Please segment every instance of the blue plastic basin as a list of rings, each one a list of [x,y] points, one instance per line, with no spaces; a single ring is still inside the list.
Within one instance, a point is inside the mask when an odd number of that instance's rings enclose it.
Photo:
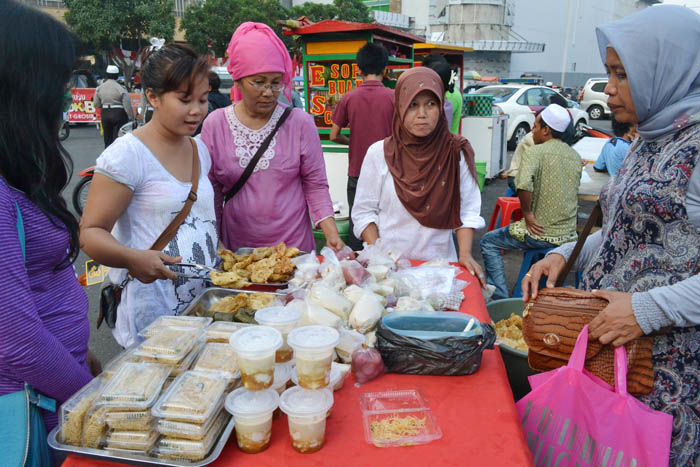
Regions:
[[[467,314],[455,312],[419,312],[405,311],[389,313],[382,318],[382,323],[394,333],[405,336],[422,339],[433,339],[447,337],[455,337],[459,336],[466,337],[482,334],[481,324],[477,318]],[[463,333],[462,332],[472,317],[474,320],[474,324],[470,331]]]

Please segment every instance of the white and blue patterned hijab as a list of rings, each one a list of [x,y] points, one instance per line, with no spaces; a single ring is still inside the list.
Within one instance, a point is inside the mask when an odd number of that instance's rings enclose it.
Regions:
[[[652,141],[685,127],[700,120],[700,15],[685,7],[674,5],[660,5],[649,7],[628,17],[596,28],[600,53],[604,63],[608,46],[614,48],[626,70],[636,111],[639,120],[638,131],[643,140]]]

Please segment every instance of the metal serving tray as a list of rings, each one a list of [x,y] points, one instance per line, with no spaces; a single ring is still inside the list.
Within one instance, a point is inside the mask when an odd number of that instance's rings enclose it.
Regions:
[[[173,467],[198,467],[205,466],[213,462],[219,457],[225,446],[234,428],[234,420],[232,416],[224,429],[219,439],[208,456],[200,461],[192,462],[161,459],[154,457],[135,455],[100,449],[95,449],[77,446],[67,445],[60,443],[57,438],[59,427],[55,427],[48,435],[48,442],[49,446],[58,451],[78,454],[85,457],[92,458],[105,461],[109,461],[132,465],[172,466]]]
[[[212,288],[207,288],[197,297],[193,300],[183,312],[183,315],[204,316],[204,312],[210,309],[213,304],[228,296],[234,296],[242,293],[245,294],[261,293],[273,295],[280,298],[284,298],[286,294],[282,293],[265,291],[261,292],[248,290],[232,289],[214,287]]]

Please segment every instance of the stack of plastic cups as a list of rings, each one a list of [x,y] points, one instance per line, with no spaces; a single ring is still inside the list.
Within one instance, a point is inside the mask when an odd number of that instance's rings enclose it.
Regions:
[[[276,351],[282,347],[283,341],[282,334],[276,329],[266,326],[251,326],[236,331],[230,338],[229,342],[237,354],[243,387],[233,391],[226,399],[226,408],[233,416],[236,429],[236,435],[239,448],[248,453],[256,453],[265,450],[270,444],[273,413],[279,404],[279,393],[273,388],[274,380]]]
[[[325,440],[326,415],[333,405],[333,391],[329,386],[334,347],[339,343],[339,334],[336,329],[326,326],[306,326],[292,330],[288,336],[288,344],[294,349],[298,386],[287,389],[280,397],[280,408],[288,417],[292,447],[299,452],[308,453],[320,450]]]

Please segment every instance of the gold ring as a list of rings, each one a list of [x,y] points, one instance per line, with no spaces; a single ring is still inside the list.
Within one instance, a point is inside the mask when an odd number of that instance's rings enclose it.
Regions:
[[[525,276],[527,277],[531,277],[533,276],[529,273],[526,273]]]

